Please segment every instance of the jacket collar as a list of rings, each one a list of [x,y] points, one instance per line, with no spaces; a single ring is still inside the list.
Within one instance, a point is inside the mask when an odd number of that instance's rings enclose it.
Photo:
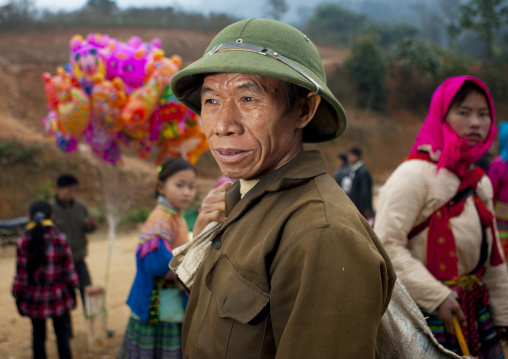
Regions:
[[[352,171],[356,171],[365,164],[364,163],[362,160],[358,160],[355,164],[351,165],[350,167]]]
[[[326,164],[324,159],[319,151],[315,150],[311,151],[305,151],[296,156],[285,165],[261,178],[259,182],[242,198],[240,192],[240,182],[236,181],[234,185],[229,188],[226,193],[226,220],[217,234],[221,233],[233,222],[249,209],[254,206],[265,193],[275,192],[294,187],[308,181],[313,178],[326,173]]]
[[[64,208],[72,206],[75,202],[75,200],[73,200],[69,202],[64,202],[60,200],[56,194],[55,195],[55,203],[59,205],[60,207]]]

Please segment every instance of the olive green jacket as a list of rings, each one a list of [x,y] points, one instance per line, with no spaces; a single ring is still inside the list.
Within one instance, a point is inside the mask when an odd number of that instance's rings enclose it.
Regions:
[[[241,199],[238,182],[228,190],[226,197],[226,221],[212,239],[212,247],[200,266],[191,294],[183,326],[182,341],[184,358],[229,358],[234,359],[265,358],[363,358],[374,358],[377,331],[380,319],[388,305],[396,276],[389,260],[376,235],[333,179],[326,172],[324,160],[318,150],[301,154],[279,169],[265,176]]]
[[[52,205],[54,216],[54,222],[59,231],[64,233],[70,246],[74,263],[78,263],[84,260],[87,255],[87,249],[88,241],[86,233],[93,231],[96,226],[88,227],[85,225],[85,221],[90,215],[86,206],[81,201],[73,201],[69,203],[63,203],[56,198],[56,195],[52,203]]]

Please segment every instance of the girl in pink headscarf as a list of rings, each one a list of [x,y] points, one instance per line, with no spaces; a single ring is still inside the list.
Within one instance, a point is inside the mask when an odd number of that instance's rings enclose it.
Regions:
[[[481,358],[504,358],[500,338],[505,335],[508,324],[508,274],[493,218],[492,185],[485,172],[473,164],[491,147],[496,135],[494,104],[485,83],[474,77],[462,76],[447,79],[434,92],[429,111],[408,158],[397,168],[380,190],[376,220],[374,228],[389,254],[398,276],[422,311],[437,340],[445,347],[457,353],[461,353],[452,320],[454,316],[458,319],[471,355]]]

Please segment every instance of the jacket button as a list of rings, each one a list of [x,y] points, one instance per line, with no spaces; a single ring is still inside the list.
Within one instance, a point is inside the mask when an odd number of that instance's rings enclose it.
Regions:
[[[220,249],[221,245],[221,241],[218,239],[216,239],[213,243],[214,250],[215,249],[217,250]]]

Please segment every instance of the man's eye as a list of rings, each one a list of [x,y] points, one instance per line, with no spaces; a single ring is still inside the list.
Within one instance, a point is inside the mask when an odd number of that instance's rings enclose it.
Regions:
[[[254,98],[252,97],[245,97],[245,102],[249,102],[254,101]]]
[[[205,104],[215,104],[218,102],[214,99],[207,99],[203,102],[205,102]]]

